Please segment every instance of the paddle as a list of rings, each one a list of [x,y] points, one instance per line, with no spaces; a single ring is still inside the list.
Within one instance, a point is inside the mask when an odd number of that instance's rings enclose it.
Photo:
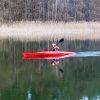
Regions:
[[[65,40],[64,39],[64,38],[60,39],[56,44],[57,45]]]
[[[64,73],[62,72],[64,71],[60,68],[58,68],[60,72]]]

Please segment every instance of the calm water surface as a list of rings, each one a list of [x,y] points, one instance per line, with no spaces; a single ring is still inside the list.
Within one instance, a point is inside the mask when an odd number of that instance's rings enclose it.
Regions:
[[[59,68],[61,68],[65,71],[62,73],[60,72],[57,67],[53,67],[50,60],[22,60],[22,56],[21,54],[22,52],[35,51],[49,50],[51,48],[51,44],[53,41],[33,42],[24,42],[9,40],[0,40],[0,100],[100,100],[100,41],[91,41],[87,40],[83,41],[76,41],[78,40],[72,41],[63,41],[65,42],[59,45],[61,49],[61,50],[70,51],[75,51],[75,57],[68,58],[62,59],[60,61]]]

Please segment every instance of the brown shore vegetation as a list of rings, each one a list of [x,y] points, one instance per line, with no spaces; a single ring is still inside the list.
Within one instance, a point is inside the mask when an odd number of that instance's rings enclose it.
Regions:
[[[58,23],[54,22],[50,21],[52,22],[43,22],[45,23],[41,22],[37,21],[38,22],[30,21],[19,21],[21,22],[5,23],[1,23],[0,26],[0,39],[7,39],[11,38],[15,40],[28,41],[34,41],[49,40],[58,39],[63,37],[68,40],[69,39],[73,39],[71,40],[76,39],[80,40],[91,39],[89,40],[94,39],[100,39],[100,23],[98,22],[66,22],[68,23],[60,22]]]

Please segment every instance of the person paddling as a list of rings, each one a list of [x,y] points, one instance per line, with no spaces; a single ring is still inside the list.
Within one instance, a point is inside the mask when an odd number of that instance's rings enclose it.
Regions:
[[[59,49],[60,49],[57,45],[64,41],[64,38],[60,39],[57,43],[52,43],[52,51],[59,51]],[[55,66],[59,64],[59,60],[57,59],[53,59],[51,64],[53,65],[51,66]],[[60,71],[62,71],[61,68]]]
[[[52,51],[59,51],[59,47],[54,43],[52,45],[52,48],[53,46]]]

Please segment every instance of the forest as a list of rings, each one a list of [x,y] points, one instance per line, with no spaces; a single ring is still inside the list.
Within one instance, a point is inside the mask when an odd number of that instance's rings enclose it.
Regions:
[[[55,22],[61,21],[65,22],[80,21],[100,21],[100,1],[98,0],[0,0],[0,22],[23,21],[27,21],[25,20],[32,21],[57,21]]]

